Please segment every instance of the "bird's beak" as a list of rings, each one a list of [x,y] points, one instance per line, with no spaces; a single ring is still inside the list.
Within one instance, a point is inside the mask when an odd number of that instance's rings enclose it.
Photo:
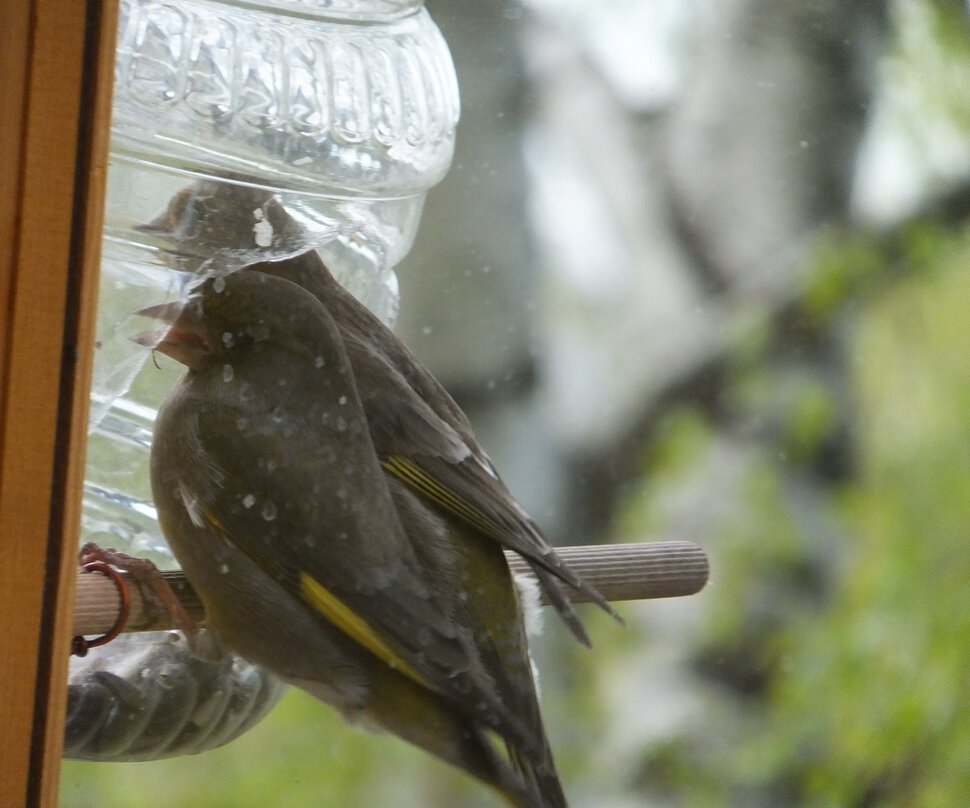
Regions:
[[[141,316],[159,320],[170,325],[175,325],[186,312],[187,307],[184,301],[174,301],[146,307],[135,312],[136,316]]]
[[[197,301],[191,300],[187,302],[178,301],[154,305],[135,311],[136,315],[152,318],[167,324],[167,328],[157,328],[136,334],[130,338],[138,344],[157,350],[194,370],[198,370],[205,366],[211,356],[212,352]]]
[[[153,219],[145,223],[137,224],[131,226],[135,231],[170,239],[174,237],[174,229],[170,211],[167,209]]]

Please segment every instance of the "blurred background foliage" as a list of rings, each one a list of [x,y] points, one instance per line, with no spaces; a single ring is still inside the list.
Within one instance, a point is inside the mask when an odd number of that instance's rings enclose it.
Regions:
[[[462,84],[463,120],[453,173],[429,202],[422,237],[402,270],[402,333],[461,397],[499,468],[552,536],[574,542],[690,538],[706,546],[712,558],[712,581],[705,593],[685,601],[625,604],[626,631],[587,610],[594,652],[573,647],[559,626],[550,625],[536,647],[550,737],[574,806],[809,806],[929,808],[970,804],[970,550],[970,144],[970,18],[964,3],[946,0],[802,4],[536,0],[528,5],[466,1],[428,4],[453,49]],[[494,796],[397,740],[349,731],[328,709],[292,691],[268,720],[231,746],[194,758],[139,764],[64,764],[62,806],[498,806]],[[710,93],[715,70],[725,108]]]

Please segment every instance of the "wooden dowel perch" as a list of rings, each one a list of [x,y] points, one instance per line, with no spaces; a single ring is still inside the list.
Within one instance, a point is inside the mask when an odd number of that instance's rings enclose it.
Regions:
[[[559,556],[610,601],[649,599],[691,595],[700,591],[707,583],[709,571],[707,556],[698,545],[685,541],[665,541],[648,543],[562,547],[557,549]],[[113,627],[119,613],[120,599],[115,583],[103,574],[79,572],[75,602],[74,633],[85,636],[103,634]],[[154,631],[175,628],[170,616],[164,609],[152,611],[132,576],[123,573],[131,598],[129,617],[123,631]],[[202,604],[181,572],[162,572],[191,617],[198,621],[205,619]],[[509,565],[515,574],[528,574],[529,567],[519,556],[508,554]],[[576,590],[566,589],[573,602],[584,602],[586,598]]]

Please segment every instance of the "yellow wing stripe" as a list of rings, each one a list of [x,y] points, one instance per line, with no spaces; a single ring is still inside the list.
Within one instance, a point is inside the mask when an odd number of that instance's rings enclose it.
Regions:
[[[427,681],[412,667],[389,647],[371,627],[351,609],[318,581],[306,572],[299,572],[299,592],[301,597],[326,619],[344,633],[394,669],[397,670],[423,687],[429,687]],[[229,534],[219,519],[208,510],[204,515],[210,523],[229,540]]]
[[[405,457],[398,455],[392,455],[381,461],[383,468],[424,494],[440,505],[489,535],[498,536],[502,531],[500,525],[436,480]]]
[[[423,687],[428,687],[427,681],[403,659],[391,649],[369,625],[344,603],[309,574],[301,572],[299,578],[300,596],[331,623],[352,639],[368,650],[391,667],[401,672]]]

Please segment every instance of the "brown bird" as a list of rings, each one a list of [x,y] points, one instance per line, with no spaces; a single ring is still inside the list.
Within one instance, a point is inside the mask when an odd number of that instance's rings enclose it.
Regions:
[[[525,511],[512,496],[477,441],[465,414],[432,374],[382,322],[338,283],[317,253],[312,249],[282,260],[256,261],[260,254],[279,255],[306,241],[298,236],[300,228],[268,190],[248,185],[204,180],[180,190],[156,219],[138,228],[175,246],[175,256],[248,256],[252,262],[245,269],[283,277],[310,291],[329,311],[338,328],[352,366],[374,446],[385,472],[421,495],[425,503],[527,559],[544,592],[577,638],[588,647],[590,641],[560,582],[581,591],[610,614],[620,619],[605,599],[563,563]],[[272,222],[271,229],[257,233],[264,222]]]
[[[566,804],[539,713],[518,594],[498,540],[477,524],[486,515],[443,506],[420,476],[416,482],[395,471],[395,460],[409,445],[385,426],[375,430],[349,357],[349,343],[328,308],[300,286],[265,272],[243,272],[202,282],[184,305],[164,304],[141,311],[172,326],[156,347],[189,368],[158,412],[151,455],[152,488],[163,532],[204,604],[208,624],[227,647],[336,707],[345,717],[393,732],[498,789],[511,803],[522,808],[564,808]],[[458,467],[471,458],[460,456],[460,439],[444,443]],[[379,388],[370,394],[373,414],[384,419]],[[375,434],[395,451],[379,456],[371,436]],[[507,757],[497,752],[494,739],[506,745]]]

